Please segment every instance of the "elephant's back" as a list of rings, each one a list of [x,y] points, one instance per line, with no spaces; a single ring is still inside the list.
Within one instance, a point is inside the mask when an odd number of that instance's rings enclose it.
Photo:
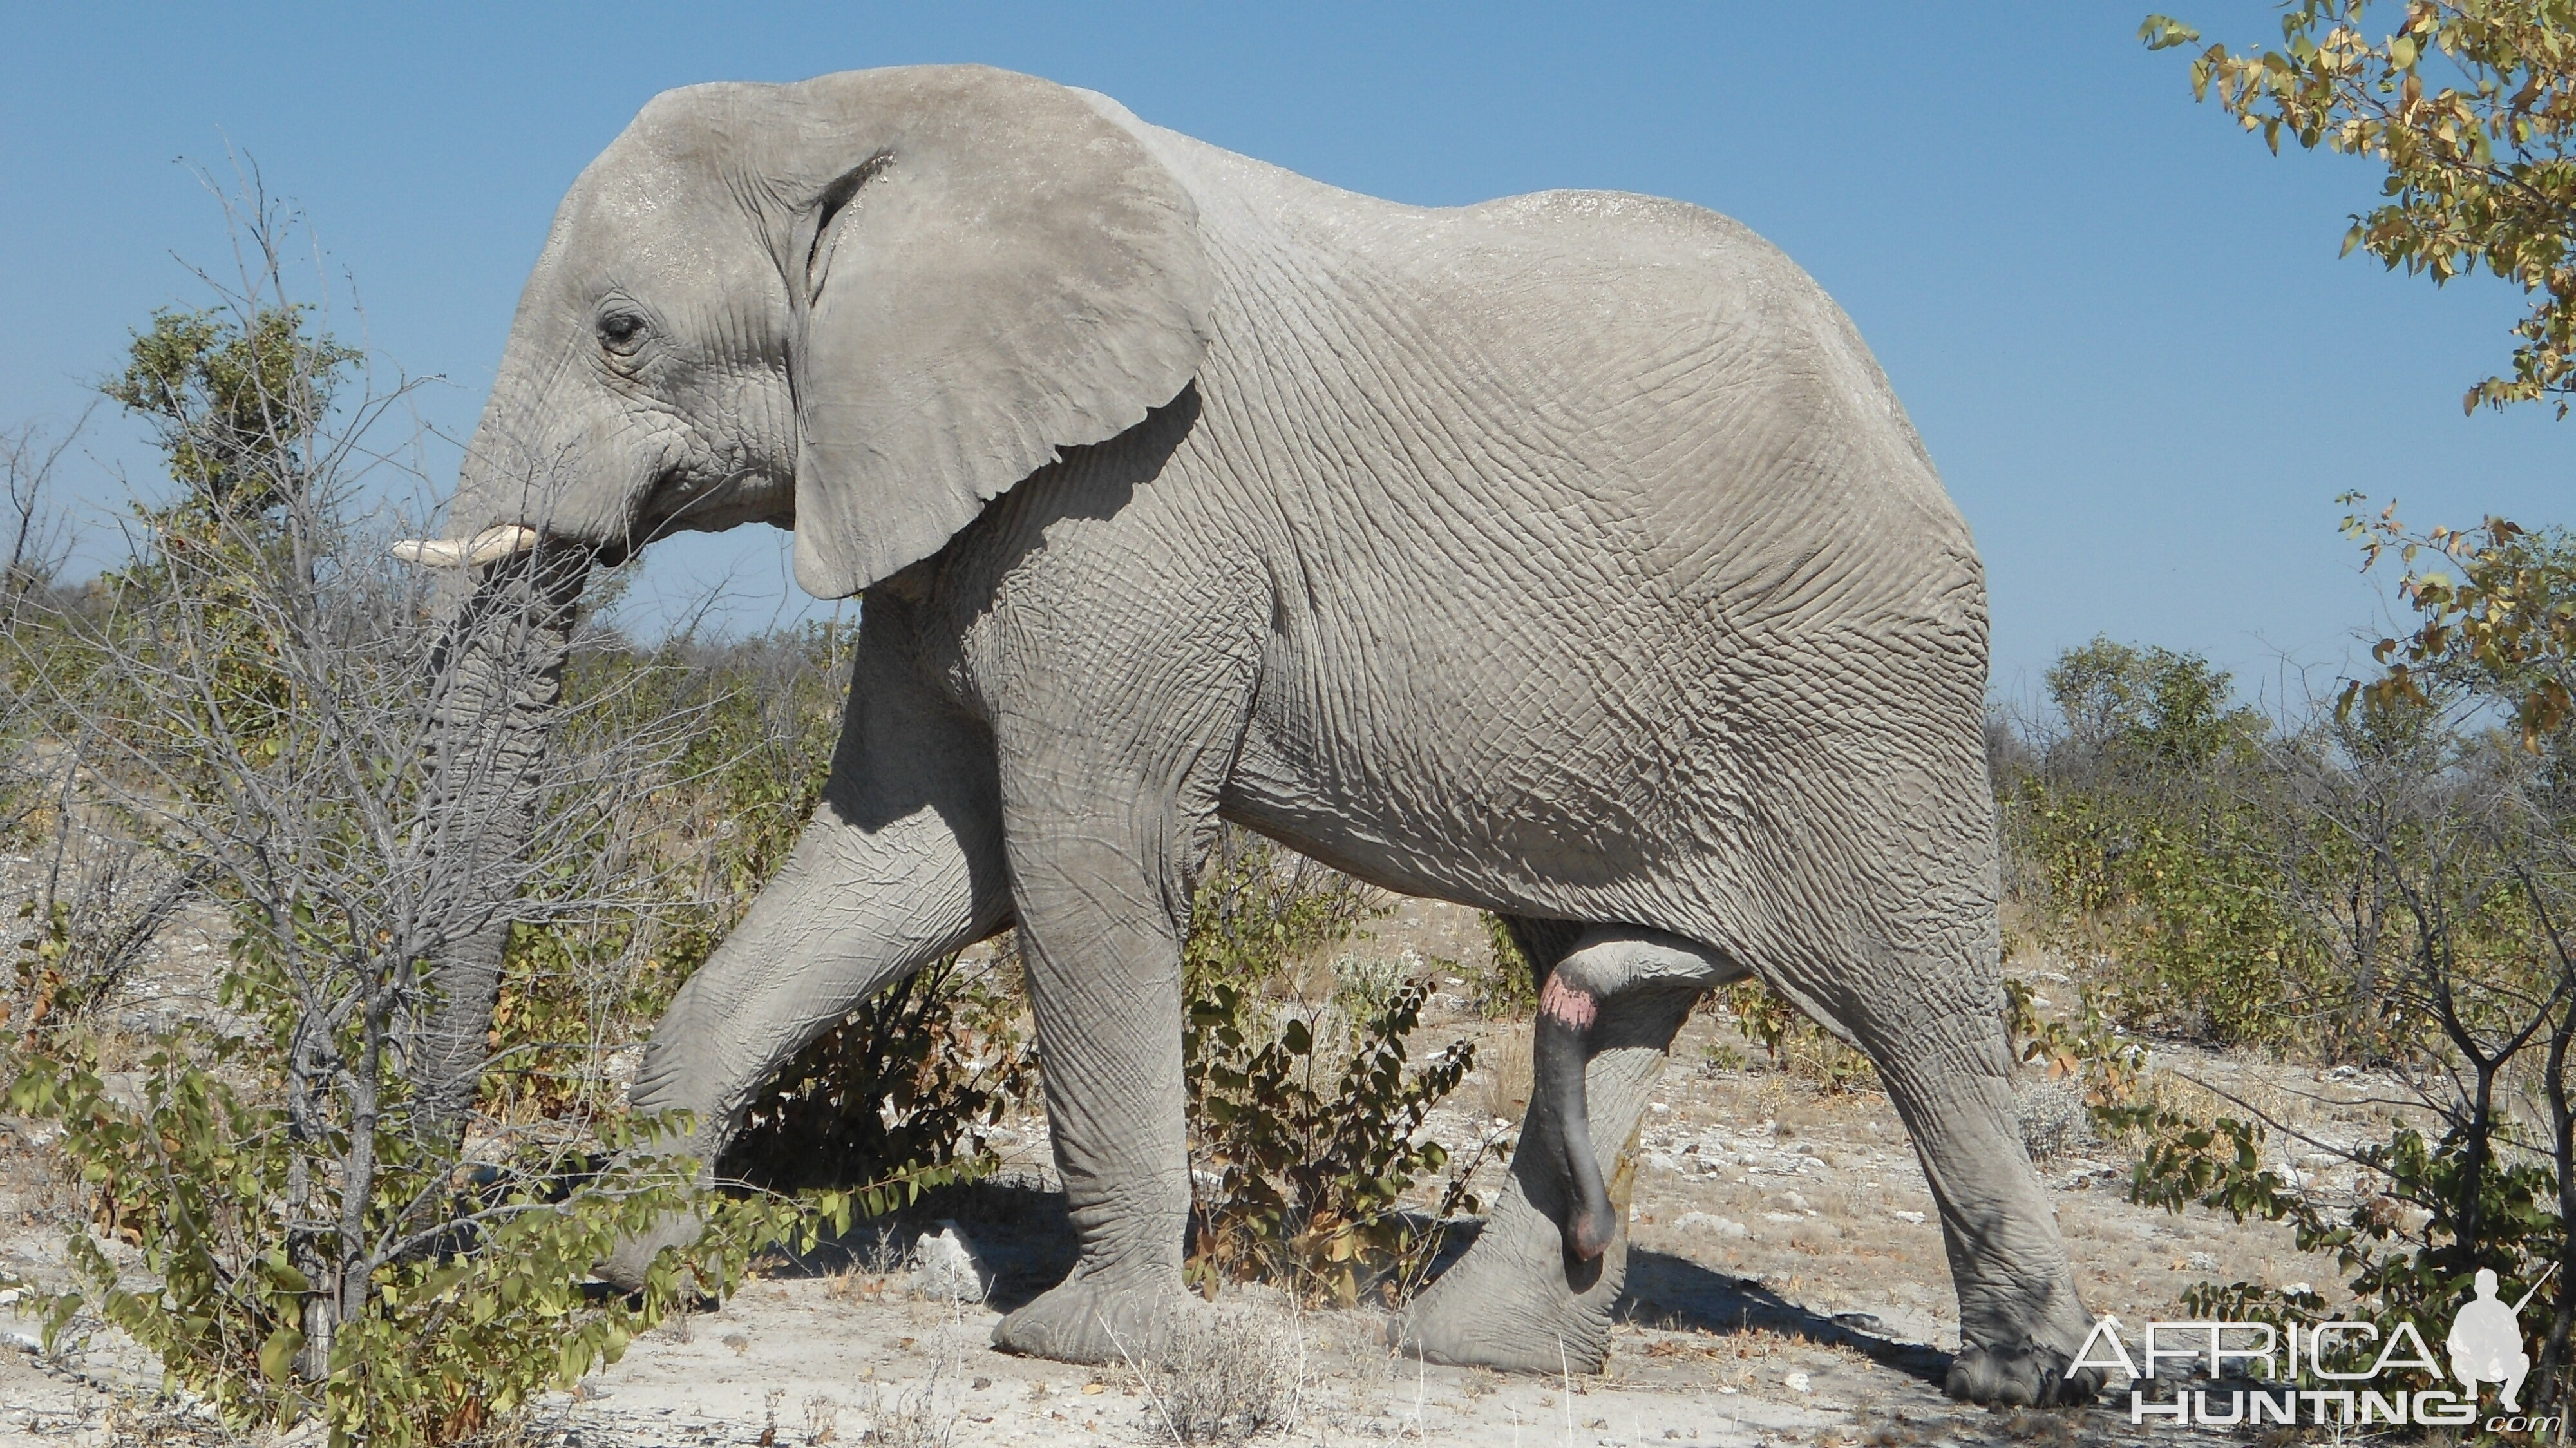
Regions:
[[[1628,479],[1682,509],[1779,501],[1778,480],[1730,471],[1705,449],[1723,439],[1728,459],[1775,456],[1798,467],[1799,481],[1846,473],[1853,490],[1832,511],[1845,524],[1894,504],[1911,514],[1902,526],[1965,535],[1926,450],[1881,368],[1846,314],[1792,259],[1740,222],[1695,204],[1633,193],[1557,190],[1500,199],[1446,213],[1494,240],[1466,250],[1486,275],[1454,277],[1465,290],[1499,289],[1513,300],[1514,325],[1545,338],[1530,350],[1531,390],[1585,409],[1580,430],[1598,439]],[[1459,237],[1434,235],[1425,251],[1457,253]],[[1432,271],[1455,271],[1455,263],[1440,259]]]
[[[1174,137],[1166,143],[1193,187],[1220,286],[1199,436],[1209,476],[1234,480],[1224,505],[1260,543],[1280,593],[1252,723],[1227,800],[1236,816],[1388,885],[1542,915],[1642,921],[1689,934],[1670,906],[1781,824],[1827,737],[1853,731],[1979,759],[1985,637],[1982,578],[1965,528],[1880,371],[1839,309],[1788,259],[1740,224],[1686,203],[1613,193],[1552,192],[1457,208],[1418,208],[1364,198]]]
[[[1370,320],[1392,319],[1387,350],[1405,355],[1439,401],[1444,433],[1507,440],[1476,458],[1438,456],[1424,477],[1435,491],[1477,474],[1461,505],[1533,520],[1534,564],[1635,588],[1669,626],[1725,649],[1736,668],[1753,657],[1870,651],[1904,635],[1972,636],[1982,672],[1983,578],[1968,531],[1884,374],[1841,309],[1792,261],[1741,223],[1689,203],[1623,193],[1556,190],[1451,209],[1372,215],[1354,252]]]

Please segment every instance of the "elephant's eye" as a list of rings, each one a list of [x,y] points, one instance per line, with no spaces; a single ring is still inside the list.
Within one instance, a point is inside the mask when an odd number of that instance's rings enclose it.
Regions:
[[[622,355],[630,354],[639,346],[647,331],[647,324],[644,318],[632,312],[619,311],[606,314],[598,322],[598,334],[602,344],[609,351]]]

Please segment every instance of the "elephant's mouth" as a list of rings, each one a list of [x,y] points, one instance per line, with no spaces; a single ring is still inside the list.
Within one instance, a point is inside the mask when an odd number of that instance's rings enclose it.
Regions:
[[[665,457],[649,459],[641,484],[613,478],[610,491],[624,501],[594,519],[586,507],[523,509],[562,491],[531,483],[522,486],[519,504],[480,508],[483,517],[519,515],[520,522],[495,522],[463,538],[403,540],[390,547],[394,558],[429,568],[467,570],[500,563],[540,549],[562,557],[577,552],[598,566],[617,567],[658,539],[681,531],[723,531],[751,521],[793,527],[793,470],[754,460],[723,471]],[[459,497],[479,494],[470,485]]]

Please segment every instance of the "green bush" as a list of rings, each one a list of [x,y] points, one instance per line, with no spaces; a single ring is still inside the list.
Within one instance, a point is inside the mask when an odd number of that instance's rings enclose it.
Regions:
[[[1341,1007],[1282,1007],[1292,965],[1352,938],[1362,921],[1385,912],[1372,893],[1348,878],[1254,838],[1229,834],[1202,880],[1183,957],[1188,1008],[1184,1056],[1191,1125],[1194,1193],[1189,1280],[1212,1298],[1225,1279],[1279,1281],[1304,1294],[1352,1304],[1374,1285],[1401,1295],[1419,1282],[1436,1241],[1436,1227],[1400,1205],[1419,1180],[1451,1164],[1438,1142],[1412,1140],[1430,1111],[1472,1067],[1473,1045],[1462,1041],[1410,1069],[1407,1041],[1433,988],[1427,978],[1414,977],[1393,988],[1335,989]],[[1476,1209],[1467,1181],[1487,1152],[1458,1165],[1431,1216]]]
[[[1461,970],[1469,982],[1469,999],[1480,1017],[1487,1020],[1528,1020],[1537,1012],[1537,969],[1503,918],[1491,912],[1479,912],[1488,942],[1488,954],[1483,964],[1469,964]]]
[[[1408,1071],[1405,1039],[1416,1027],[1431,984],[1418,979],[1399,990],[1382,1013],[1353,1025],[1339,1051],[1305,1019],[1269,1010],[1237,984],[1217,982],[1191,1003],[1184,1048],[1197,1158],[1215,1178],[1196,1189],[1189,1277],[1211,1296],[1224,1278],[1272,1279],[1349,1306],[1373,1283],[1386,1282],[1401,1294],[1417,1281],[1437,1225],[1400,1208],[1415,1181],[1448,1165],[1450,1155],[1437,1141],[1413,1141],[1430,1109],[1457,1086],[1473,1063],[1473,1044],[1456,1042],[1419,1068]],[[1476,1210],[1463,1169],[1452,1180],[1431,1217]]]
[[[2014,778],[1997,780],[2009,878],[2023,884],[2052,944],[2100,962],[2106,1007],[2123,1025],[2225,1045],[2325,1044],[2322,1028],[2344,1005],[2330,963],[2282,886],[2280,866],[2292,843],[2268,723],[2254,710],[2229,705],[2230,677],[2196,655],[2097,640],[2062,656],[2045,680],[2058,714],[2053,737]]]
[[[2174,1211],[2196,1204],[2233,1217],[2289,1223],[2299,1251],[2333,1254],[2351,1299],[2331,1307],[2313,1291],[2292,1292],[2255,1282],[2197,1283],[2183,1294],[2186,1311],[2212,1320],[2316,1323],[2327,1320],[2373,1322],[2384,1336],[2403,1321],[2421,1325],[2447,1320],[2470,1293],[2479,1269],[2495,1270],[2509,1299],[2537,1283],[2566,1254],[2568,1235],[2558,1209],[2558,1174],[2548,1160],[2526,1154],[2500,1163],[2488,1155],[2492,1143],[2514,1136],[2512,1122],[2495,1119],[2482,1132],[2457,1124],[2431,1141],[2413,1127],[2394,1127],[2383,1140],[2356,1148],[2355,1161],[2379,1186],[2338,1211],[2260,1161],[2267,1130],[2258,1122],[2226,1117],[2204,1124],[2166,1115],[2132,1179],[2132,1200]],[[2535,1398],[2563,1402],[2551,1373],[2564,1367],[2544,1352]],[[2345,1372],[2370,1363],[2368,1349],[2361,1357],[2337,1366]],[[2422,1226],[2409,1227],[2409,1207],[2421,1213]],[[2549,1315],[2565,1311],[2563,1294]]]
[[[68,1239],[75,1288],[30,1302],[46,1319],[49,1350],[85,1307],[159,1356],[167,1382],[203,1397],[237,1430],[323,1417],[332,1443],[449,1444],[508,1419],[537,1395],[617,1361],[632,1338],[702,1291],[725,1291],[740,1280],[754,1251],[774,1243],[810,1244],[822,1225],[809,1208],[773,1198],[716,1204],[700,1242],[661,1261],[636,1297],[588,1295],[580,1284],[617,1238],[695,1202],[693,1161],[650,1154],[643,1124],[610,1119],[566,1140],[523,1142],[505,1165],[505,1188],[458,1200],[447,1161],[419,1149],[391,1111],[371,1136],[378,1164],[365,1199],[344,1196],[275,1102],[282,1090],[252,1043],[193,1034],[162,1037],[142,1064],[142,1103],[119,1101],[78,1047],[32,1060],[7,1092],[10,1109],[64,1126],[61,1147],[90,1197],[93,1226]],[[289,1251],[297,1239],[330,1230],[354,1231],[369,1250],[336,1261],[364,1281],[319,1279]],[[360,1303],[315,1344],[307,1304],[321,1293]],[[148,1280],[129,1280],[92,1233],[132,1243]]]

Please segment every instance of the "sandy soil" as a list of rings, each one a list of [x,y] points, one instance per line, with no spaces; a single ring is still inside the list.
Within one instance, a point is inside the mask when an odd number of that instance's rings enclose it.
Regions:
[[[1957,1324],[1931,1197],[1892,1110],[1876,1091],[1829,1093],[1790,1073],[1771,1071],[1728,1025],[1703,1012],[1688,1025],[1640,1138],[1629,1289],[1605,1374],[1541,1379],[1427,1366],[1388,1353],[1379,1311],[1302,1311],[1255,1289],[1227,1293],[1223,1304],[1285,1322],[1296,1346],[1280,1369],[1298,1397],[1284,1443],[1577,1444],[1846,1444],[2174,1441],[2174,1429],[2130,1430],[2123,1412],[1991,1412],[1953,1407],[1937,1391]],[[1067,1240],[1045,1188],[1043,1121],[1016,1122],[1015,1181],[981,1194],[956,1231],[1001,1274],[989,1305],[928,1292],[903,1260],[911,1233],[775,1267],[717,1310],[674,1321],[644,1338],[615,1367],[545,1405],[540,1427],[570,1442],[601,1445],[1170,1442],[1156,1394],[1138,1374],[1009,1358],[986,1345],[999,1310],[1029,1297],[1063,1270]],[[2295,1253],[2284,1228],[2141,1210],[2121,1200],[2127,1158],[2098,1142],[2042,1165],[2089,1304],[2130,1324],[2179,1319],[2178,1293],[2200,1280],[2333,1283],[2331,1263]],[[186,1428],[188,1416],[147,1407],[158,1369],[107,1331],[50,1359],[31,1350],[36,1324],[0,1307],[0,1443],[100,1444]],[[58,1280],[67,1192],[39,1130],[0,1117],[0,1270],[42,1283]],[[2327,1137],[2366,1130],[2389,1083],[2169,1050],[2157,1060],[2255,1100]],[[1428,1128],[1460,1149],[1517,1115],[1526,1092],[1526,1029],[1475,1021],[1461,991],[1442,995],[1416,1054],[1464,1033],[1481,1039],[1480,1067]],[[204,930],[182,922],[122,1010],[133,1026],[202,1005]],[[1464,961],[1486,950],[1472,913],[1409,901],[1360,949]],[[2348,1187],[2309,1147],[2284,1146],[2284,1160],[2323,1191]],[[2016,963],[2046,993],[2065,978],[2043,961]]]

